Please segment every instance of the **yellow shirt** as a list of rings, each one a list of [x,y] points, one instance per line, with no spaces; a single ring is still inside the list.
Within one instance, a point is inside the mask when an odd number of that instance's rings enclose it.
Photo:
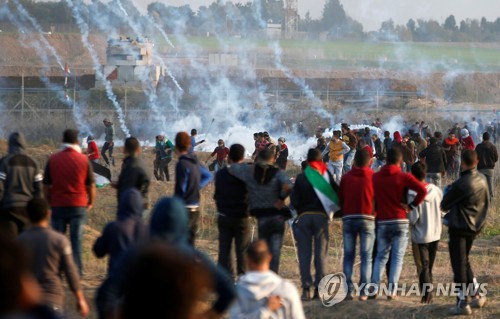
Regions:
[[[340,140],[339,140],[335,143],[332,139],[330,142],[330,150],[329,155],[330,161],[334,162],[343,160],[343,142]]]

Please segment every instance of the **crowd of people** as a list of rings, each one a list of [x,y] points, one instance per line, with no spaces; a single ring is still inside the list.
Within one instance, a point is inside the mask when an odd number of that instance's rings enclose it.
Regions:
[[[170,180],[168,165],[176,154],[173,196],[160,198],[151,211],[149,223],[144,222],[143,213],[148,208],[148,195],[151,178],[141,156],[142,147],[136,138],[128,137],[124,143],[124,158],[118,179],[111,184],[117,191],[116,220],[107,224],[91,249],[97,258],[109,257],[107,275],[97,291],[95,304],[99,318],[192,317],[218,318],[228,313],[230,318],[305,318],[302,302],[320,298],[319,283],[328,271],[329,223],[336,218],[342,219],[343,257],[342,272],[347,276],[348,300],[376,298],[386,273],[388,288],[386,298],[395,300],[407,246],[410,239],[418,276],[422,303],[432,303],[433,268],[444,223],[449,231],[449,258],[455,283],[477,285],[469,256],[474,240],[483,228],[493,196],[493,170],[498,159],[497,147],[489,140],[496,137],[496,131],[479,134],[481,127],[474,121],[463,128],[453,126],[445,139],[440,131],[432,133],[423,121],[400,131],[384,132],[383,140],[369,128],[355,131],[345,122],[329,141],[319,134],[316,148],[309,149],[300,174],[293,178],[287,175],[288,148],[284,136],[274,141],[267,132],[254,133],[255,148],[251,163],[245,159],[245,148],[238,143],[227,147],[222,139],[209,157],[216,156],[212,173],[198,158],[194,148],[205,140],[197,141],[197,131],[178,132],[173,142],[161,134],[156,137],[154,175],[159,180]],[[89,315],[89,306],[82,291],[80,280],[83,275],[82,248],[84,225],[97,196],[92,164],[99,156],[93,137],[89,135],[87,154],[81,150],[77,130],[67,129],[63,134],[61,150],[50,156],[43,173],[34,159],[27,154],[23,134],[13,133],[9,138],[9,153],[0,162],[0,317],[19,318],[59,318],[64,316],[64,276],[82,317]],[[213,180],[219,238],[217,264],[195,247],[201,215],[201,190]],[[286,226],[289,219],[297,249],[302,295],[291,282],[280,277],[280,260]],[[485,305],[487,297],[459,286],[459,295],[449,314],[466,315]],[[105,144],[100,152],[107,166],[113,165],[114,128],[111,122],[105,118]],[[358,235],[361,264],[358,287],[371,287],[356,292],[353,275]],[[207,292],[216,295],[209,307],[199,307],[198,302],[205,300]],[[258,240],[253,240],[252,218],[256,219]],[[315,274],[310,271],[313,258]],[[69,239],[64,235],[69,227]],[[377,118],[376,126],[383,125]]]

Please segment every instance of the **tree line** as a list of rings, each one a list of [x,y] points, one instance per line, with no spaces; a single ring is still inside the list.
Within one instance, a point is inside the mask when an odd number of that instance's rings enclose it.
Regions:
[[[140,13],[131,0],[113,0],[107,4],[97,1],[86,3],[82,0],[73,0],[89,23],[92,31],[92,20],[98,18],[91,12],[100,12],[99,17],[106,15],[106,23],[110,23],[119,29],[123,27],[123,14],[144,26],[144,30],[152,30],[149,25],[152,19],[168,33],[181,33],[187,35],[204,35],[208,33],[223,36],[258,37],[266,27],[267,23],[281,24],[284,30],[286,0],[256,0],[243,3],[217,0],[207,6],[201,6],[195,12],[189,4],[178,6],[170,6],[160,2],[149,3],[146,13]],[[493,42],[500,41],[500,17],[494,21],[472,19],[457,21],[452,14],[442,24],[432,19],[410,19],[405,25],[396,25],[392,19],[382,22],[379,30],[372,32],[364,32],[362,24],[347,15],[340,0],[327,0],[323,8],[322,15],[314,20],[308,12],[299,19],[298,29],[302,38],[343,39],[368,39],[378,41],[456,42]],[[18,0],[37,21],[44,25],[76,25],[71,13],[65,0],[40,2],[32,0]],[[12,11],[17,11],[15,6],[11,1],[9,5]]]

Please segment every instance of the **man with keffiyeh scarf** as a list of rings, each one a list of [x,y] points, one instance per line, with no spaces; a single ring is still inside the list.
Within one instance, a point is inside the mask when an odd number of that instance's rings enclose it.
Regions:
[[[298,175],[291,195],[291,203],[296,210],[298,215],[293,224],[294,235],[297,243],[302,286],[303,290],[302,297],[304,301],[310,300],[310,289],[313,284],[310,267],[312,256],[312,247],[314,242],[315,278],[314,283],[314,292],[313,299],[318,298],[318,285],[320,281],[326,274],[325,267],[329,236],[328,225],[330,215],[339,208],[337,195],[338,187],[335,183],[333,177],[328,171],[326,165],[322,160],[322,153],[317,149],[309,149],[307,159],[308,166],[305,168],[304,173]]]

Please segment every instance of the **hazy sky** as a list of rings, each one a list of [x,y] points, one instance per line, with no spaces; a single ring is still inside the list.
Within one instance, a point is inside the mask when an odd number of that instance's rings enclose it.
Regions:
[[[453,14],[458,21],[468,18],[474,18],[479,19],[484,16],[490,21],[495,19],[500,16],[500,0],[341,0],[347,14],[363,24],[365,31],[377,30],[380,26],[381,22],[391,18],[398,24],[405,24],[411,18],[432,18],[442,23],[447,16]],[[145,9],[148,3],[157,1],[176,6],[180,5],[189,4],[195,11],[201,5],[211,4],[214,0],[132,0],[140,9]],[[299,14],[303,17],[308,10],[314,18],[320,17],[321,15],[325,0],[298,0]],[[244,3],[249,0],[232,0],[233,3],[241,2]]]

